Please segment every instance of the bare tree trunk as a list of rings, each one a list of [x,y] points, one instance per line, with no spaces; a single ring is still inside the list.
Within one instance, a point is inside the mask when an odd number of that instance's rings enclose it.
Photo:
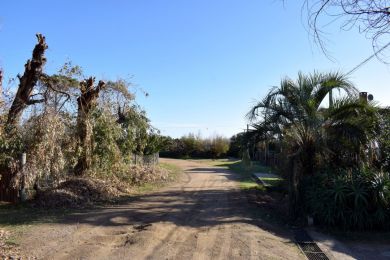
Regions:
[[[48,47],[45,41],[45,37],[40,34],[37,34],[38,43],[36,44],[32,54],[32,59],[27,61],[25,65],[25,70],[23,76],[18,76],[20,82],[18,89],[11,107],[8,114],[7,122],[7,126],[14,127],[19,121],[21,115],[24,109],[28,106],[33,104],[40,103],[44,101],[44,99],[40,99],[32,100],[32,94],[33,90],[37,83],[42,73],[43,67],[46,62],[46,58],[44,56],[44,52]]]
[[[77,129],[78,141],[78,148],[80,151],[80,155],[77,163],[75,167],[75,175],[80,176],[84,175],[91,166],[92,156],[92,125],[90,121],[90,114],[93,109],[96,105],[96,101],[98,97],[100,91],[104,86],[105,83],[103,81],[99,81],[98,85],[94,87],[95,78],[92,77],[80,83],[80,87],[81,93],[77,100],[78,106]]]

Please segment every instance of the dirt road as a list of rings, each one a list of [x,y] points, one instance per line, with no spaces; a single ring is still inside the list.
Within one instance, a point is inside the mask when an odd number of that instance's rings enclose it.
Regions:
[[[37,226],[27,232],[21,242],[22,250],[32,256],[45,259],[303,259],[303,256],[292,242],[288,231],[280,227],[276,227],[255,219],[251,207],[247,202],[245,195],[237,189],[236,176],[223,168],[217,167],[212,167],[200,162],[164,159],[181,167],[186,171],[182,180],[175,184],[150,194],[140,196],[123,205],[90,211],[71,215],[62,223],[52,223]]]

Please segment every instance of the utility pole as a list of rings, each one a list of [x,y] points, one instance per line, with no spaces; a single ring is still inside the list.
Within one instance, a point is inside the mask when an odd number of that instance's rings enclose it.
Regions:
[[[2,84],[3,80],[3,71],[1,67],[0,70],[0,105],[1,105],[3,100],[2,99],[2,94],[3,88]]]
[[[329,92],[329,108],[332,108],[333,106],[333,94],[331,89]]]

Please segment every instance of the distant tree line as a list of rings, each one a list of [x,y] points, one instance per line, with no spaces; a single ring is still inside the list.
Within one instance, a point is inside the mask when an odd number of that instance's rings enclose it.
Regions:
[[[230,153],[230,139],[217,135],[207,138],[203,138],[199,135],[196,135],[191,133],[180,138],[163,137],[164,147],[160,152],[160,156],[164,157],[181,158],[220,158],[222,157],[238,155],[239,154]]]

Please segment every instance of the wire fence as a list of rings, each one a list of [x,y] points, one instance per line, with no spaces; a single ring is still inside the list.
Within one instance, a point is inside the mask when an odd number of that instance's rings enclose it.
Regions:
[[[271,151],[265,152],[261,150],[257,150],[255,154],[254,159],[261,162],[263,165],[268,166],[275,167],[279,166],[280,160],[280,153],[278,153]]]
[[[155,166],[159,163],[159,154],[157,151],[157,153],[149,155],[141,155],[133,154],[132,157],[132,162],[137,165]]]

